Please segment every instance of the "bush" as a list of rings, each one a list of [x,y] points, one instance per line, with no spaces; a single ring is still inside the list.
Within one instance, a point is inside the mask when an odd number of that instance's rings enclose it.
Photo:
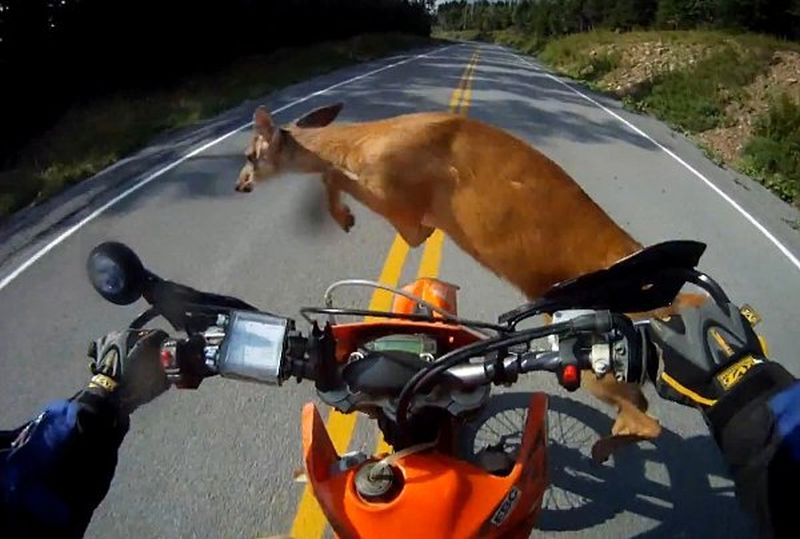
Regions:
[[[499,44],[516,49],[526,54],[534,54],[541,50],[545,45],[546,41],[535,34],[525,33],[512,29],[494,32],[492,41]]]
[[[743,154],[746,169],[785,200],[800,205],[800,105],[784,94],[772,102],[768,111],[756,124],[754,136],[745,147]]]
[[[641,98],[640,107],[654,113],[674,126],[692,132],[699,132],[718,127],[722,122],[726,105],[730,102],[732,95],[748,84],[769,65],[769,54],[762,50],[740,50],[728,45],[698,63],[692,69],[673,71],[656,78],[651,84],[649,94]]]
[[[605,31],[580,34],[575,34],[547,42],[540,53],[540,57],[544,62],[557,67],[561,71],[575,78],[591,81],[595,81],[618,66],[622,57],[619,51],[603,50],[603,46],[613,42],[616,34]]]
[[[583,69],[583,77],[585,80],[594,81],[599,79],[616,68],[619,64],[621,55],[617,50],[613,52],[606,52],[602,54],[598,54],[590,59],[589,65]]]

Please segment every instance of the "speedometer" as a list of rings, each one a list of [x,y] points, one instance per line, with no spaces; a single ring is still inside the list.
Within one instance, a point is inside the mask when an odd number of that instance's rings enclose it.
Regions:
[[[436,339],[424,334],[396,334],[379,338],[364,344],[364,348],[369,351],[375,351],[379,352],[388,351],[401,351],[416,354],[422,359],[428,361],[433,361],[437,354],[438,345]]]

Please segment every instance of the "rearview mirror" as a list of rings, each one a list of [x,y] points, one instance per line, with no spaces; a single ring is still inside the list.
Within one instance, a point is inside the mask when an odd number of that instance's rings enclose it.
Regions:
[[[87,259],[87,269],[89,280],[96,291],[106,300],[118,305],[126,305],[134,303],[141,297],[146,279],[148,274],[137,255],[127,246],[118,242],[106,242],[94,247]]]

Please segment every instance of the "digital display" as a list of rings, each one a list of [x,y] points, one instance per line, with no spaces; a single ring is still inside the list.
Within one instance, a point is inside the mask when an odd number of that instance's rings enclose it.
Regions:
[[[287,326],[287,320],[260,313],[237,311],[232,314],[227,330],[227,335],[222,345],[218,362],[218,370],[222,376],[235,377],[270,383],[278,383],[280,373]]]

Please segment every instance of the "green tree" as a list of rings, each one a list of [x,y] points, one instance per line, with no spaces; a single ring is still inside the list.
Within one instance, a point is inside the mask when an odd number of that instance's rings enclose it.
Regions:
[[[653,24],[658,4],[658,0],[616,0],[606,6],[605,16],[603,21],[604,25],[614,28],[627,29],[631,29],[635,27],[646,27]]]
[[[715,22],[716,17],[715,14],[718,9],[719,2],[724,0],[660,0],[656,16],[656,24],[662,28],[677,29],[684,29],[693,28],[710,25]]]
[[[795,38],[800,37],[800,2],[796,0],[717,0],[716,12],[721,25],[777,35],[784,37]]]

